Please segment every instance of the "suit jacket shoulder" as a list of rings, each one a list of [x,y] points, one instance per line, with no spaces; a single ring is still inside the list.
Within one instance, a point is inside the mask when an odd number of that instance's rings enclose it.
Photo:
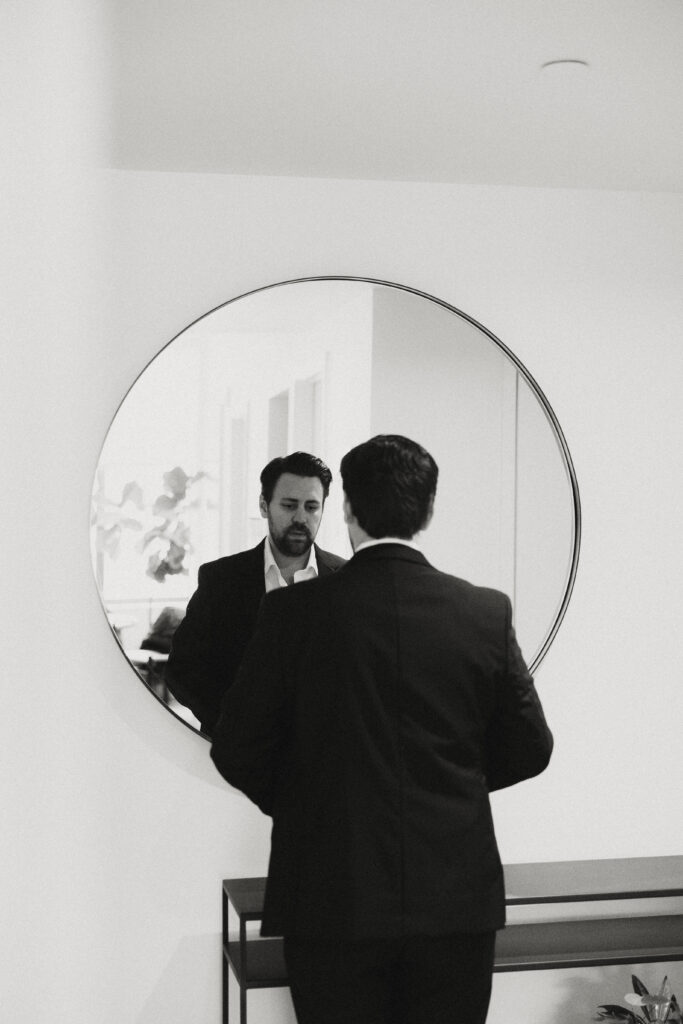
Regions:
[[[211,735],[219,713],[223,694],[231,684],[253,630],[260,602],[265,590],[263,571],[263,541],[255,548],[200,565],[197,589],[189,601],[184,618],[176,630],[166,671],[166,679],[170,692],[183,704],[191,709],[206,734]]]
[[[492,588],[475,584],[456,576],[439,571],[439,575],[447,580],[454,596],[458,598],[464,607],[469,607],[478,614],[489,615],[501,615],[506,619],[511,613],[511,603],[509,597],[502,591]]]
[[[227,579],[236,576],[253,576],[263,573],[265,538],[253,548],[207,562],[201,565],[199,572],[202,582],[209,582]],[[318,547],[314,545],[318,564],[324,570],[335,571],[346,563],[346,559]]]
[[[314,544],[316,556],[319,567],[334,572],[346,564],[347,560],[341,557],[320,548]]]
[[[263,540],[253,548],[207,562],[201,565],[199,571],[200,582],[210,582],[222,580],[235,576],[253,575],[259,572],[263,573],[263,553],[265,540]]]

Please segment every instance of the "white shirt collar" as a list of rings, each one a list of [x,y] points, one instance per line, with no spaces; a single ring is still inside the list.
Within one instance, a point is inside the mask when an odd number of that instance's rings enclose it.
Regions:
[[[288,586],[274,558],[269,535],[267,535],[264,546],[264,576],[266,592],[282,587]],[[307,564],[301,569],[294,573],[293,582],[296,583],[306,579],[315,578],[318,574],[318,570],[315,546],[311,545]]]
[[[398,544],[406,546],[419,551],[420,547],[414,539],[409,540],[404,538],[390,537],[385,537],[377,539],[373,539],[363,542],[357,546],[354,553],[357,553],[363,549],[383,544]]]

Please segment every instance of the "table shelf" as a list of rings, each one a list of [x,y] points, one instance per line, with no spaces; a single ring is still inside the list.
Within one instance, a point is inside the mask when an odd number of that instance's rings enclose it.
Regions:
[[[497,934],[495,972],[525,971],[683,960],[683,914],[652,915],[586,917],[546,922],[511,923]],[[507,906],[634,900],[683,896],[683,857],[671,857],[518,864],[505,866]],[[240,1024],[246,1024],[246,993],[251,989],[287,986],[288,982],[281,939],[247,936],[247,923],[261,920],[266,878],[229,879],[223,882],[223,951],[224,961],[223,1024],[228,1024],[228,973],[233,972],[240,990]],[[239,920],[239,940],[229,938],[228,921],[230,908]]]
[[[227,958],[239,985],[248,988],[265,988],[286,986],[288,983],[281,938],[255,938],[247,941],[246,955],[242,958],[239,940],[231,940],[224,944],[224,954]]]
[[[601,900],[627,900],[679,896],[683,895],[683,856],[676,856],[511,864],[504,867],[505,878],[506,902],[507,906],[553,903],[587,902]]]
[[[666,961],[683,959],[683,915],[623,918],[589,918],[578,920],[512,925],[499,932],[497,938],[494,970],[498,972],[563,968]]]

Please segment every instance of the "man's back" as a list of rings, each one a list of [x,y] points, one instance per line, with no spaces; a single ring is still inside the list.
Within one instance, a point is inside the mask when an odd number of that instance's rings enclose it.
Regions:
[[[220,773],[274,819],[262,934],[280,933],[299,1024],[452,1024],[454,1019],[484,1024],[490,997],[496,930],[504,921],[503,881],[487,793],[540,773],[550,759],[552,737],[513,633],[509,598],[437,572],[416,549],[414,538],[430,525],[438,481],[438,464],[420,444],[400,435],[378,435],[348,451],[341,460],[344,518],[355,557],[333,578],[302,583],[298,590],[268,594],[238,678],[224,703],[211,754]]]
[[[361,551],[338,573],[266,600],[262,624],[269,643],[259,643],[259,629],[239,677],[233,705],[229,696],[213,753],[219,769],[275,819],[263,934],[327,935],[332,931],[349,939],[499,928],[504,922],[503,880],[489,808],[488,790],[534,775],[545,767],[553,744],[511,630],[509,602],[505,596],[436,571],[413,547],[384,543]],[[237,718],[241,691],[257,706],[253,717]],[[515,745],[500,762],[499,744]]]

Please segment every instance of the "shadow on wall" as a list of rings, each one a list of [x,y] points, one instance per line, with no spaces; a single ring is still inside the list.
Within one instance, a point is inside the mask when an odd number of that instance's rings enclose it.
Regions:
[[[222,962],[221,935],[216,934],[201,934],[185,936],[168,962],[149,997],[136,1018],[135,1024],[217,1024],[222,1018]],[[288,989],[250,990],[247,1007],[249,1024],[297,1024]],[[239,989],[231,972],[230,977],[230,1020],[237,1022],[239,1018]]]
[[[135,1024],[201,1024],[220,1020],[220,995],[216,979],[220,976],[215,963],[220,961],[220,935],[200,934],[183,938],[161,974],[156,985],[137,1016]]]

